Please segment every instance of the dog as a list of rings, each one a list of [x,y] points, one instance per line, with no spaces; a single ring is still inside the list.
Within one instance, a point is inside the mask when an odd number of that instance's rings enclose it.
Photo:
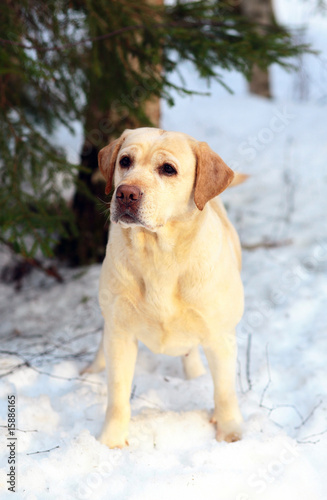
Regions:
[[[111,225],[106,253],[100,276],[99,300],[104,322],[104,331],[101,343],[94,361],[84,372],[95,373],[107,368],[108,401],[104,425],[98,440],[111,448],[128,446],[128,429],[131,413],[129,402],[139,340],[154,352],[182,357],[186,378],[197,377],[205,372],[197,347],[202,346],[212,375],[214,386],[214,410],[211,422],[216,424],[216,440],[232,442],[242,438],[242,418],[235,390],[236,358],[235,327],[243,315],[243,288],[240,275],[241,265],[241,249],[236,231],[229,220],[218,195],[230,185],[242,182],[245,176],[241,174],[236,175],[205,142],[200,142],[185,134],[153,128],[126,130],[122,135],[99,152],[98,160],[100,170],[106,181],[106,195],[114,188],[110,209]]]

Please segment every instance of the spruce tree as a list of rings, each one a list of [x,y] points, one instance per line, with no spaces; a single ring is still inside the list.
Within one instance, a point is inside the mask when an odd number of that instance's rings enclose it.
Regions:
[[[69,2],[49,0],[46,4],[40,0],[4,0],[0,25],[0,91],[0,241],[19,254],[31,258],[39,252],[51,257],[61,240],[61,251],[77,264],[91,262],[103,258],[96,242],[101,240],[104,248],[104,217],[95,210],[97,189],[91,190],[87,188],[96,165],[96,152],[111,139],[118,136],[126,127],[151,125],[146,112],[146,105],[152,97],[165,99],[172,105],[171,90],[186,94],[192,92],[182,80],[178,87],[170,77],[182,61],[191,61],[200,78],[219,81],[224,86],[219,69],[237,70],[249,78],[254,63],[264,69],[274,62],[289,68],[290,58],[306,51],[308,47],[296,44],[287,30],[277,25],[257,26],[241,15],[231,2],[206,0],[178,1],[172,5],[151,4],[144,0],[73,0]],[[81,165],[77,167],[68,163],[63,150],[55,145],[51,137],[59,123],[71,128],[72,120],[80,120],[85,128]],[[62,196],[63,186],[78,185],[73,210]],[[84,203],[84,217],[79,211]],[[86,227],[79,223],[88,219]]]

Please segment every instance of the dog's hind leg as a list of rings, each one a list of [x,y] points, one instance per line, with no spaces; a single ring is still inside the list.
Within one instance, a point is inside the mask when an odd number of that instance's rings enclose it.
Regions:
[[[187,379],[195,378],[205,373],[205,369],[202,362],[198,348],[194,346],[188,354],[182,357],[184,372]]]
[[[105,366],[105,359],[103,345],[103,336],[102,336],[98,350],[92,363],[80,371],[80,375],[82,375],[86,373],[97,373],[104,370]]]

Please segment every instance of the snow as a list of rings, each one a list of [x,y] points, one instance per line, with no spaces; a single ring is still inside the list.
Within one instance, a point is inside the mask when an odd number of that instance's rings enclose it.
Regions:
[[[36,271],[26,278],[21,291],[17,293],[11,285],[0,283],[1,337],[0,424],[0,499],[9,497],[8,484],[7,396],[16,395],[17,429],[17,481],[15,498],[27,500],[60,499],[161,500],[181,498],[215,500],[324,500],[327,496],[325,466],[327,459],[327,391],[326,387],[327,321],[327,182],[326,101],[319,91],[322,76],[311,74],[311,100],[304,102],[289,100],[289,88],[284,90],[275,82],[276,98],[270,101],[247,95],[244,83],[238,75],[231,74],[228,81],[238,91],[232,97],[219,87],[212,87],[212,97],[176,98],[176,107],[163,109],[163,128],[187,132],[200,140],[206,140],[234,169],[251,174],[247,182],[224,193],[223,198],[243,244],[243,278],[246,302],[245,314],[237,329],[238,353],[237,386],[241,409],[245,419],[243,440],[235,443],[218,443],[209,420],[213,408],[212,381],[208,372],[197,379],[185,380],[180,359],[153,354],[141,344],[133,384],[129,448],[110,450],[95,439],[103,422],[106,400],[105,373],[80,377],[78,371],[92,359],[101,336],[102,320],[97,300],[100,265],[79,269],[60,268],[66,282],[58,284]],[[190,70],[185,67],[192,88],[198,85]],[[303,19],[302,14],[293,19]]]

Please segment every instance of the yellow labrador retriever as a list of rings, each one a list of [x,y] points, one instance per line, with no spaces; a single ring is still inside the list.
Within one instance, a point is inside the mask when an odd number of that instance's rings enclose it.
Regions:
[[[139,340],[154,352],[183,357],[184,370],[187,377],[196,377],[205,372],[197,348],[202,344],[214,382],[214,413],[211,421],[217,424],[216,440],[234,441],[240,439],[242,419],[235,390],[235,374],[236,354],[235,327],[243,314],[243,289],[240,276],[241,260],[240,244],[235,230],[229,221],[221,201],[216,197],[233,181],[234,173],[206,143],[197,141],[186,134],[166,131],[154,128],[141,128],[134,130],[126,130],[121,137],[102,149],[99,154],[99,167],[106,180],[106,193],[110,193],[113,183],[115,188],[111,205],[111,226],[107,250],[101,273],[99,299],[105,322],[103,338],[98,352],[87,372],[97,372],[107,366],[108,402],[104,426],[99,439],[111,448],[126,446],[130,416],[130,394]]]

